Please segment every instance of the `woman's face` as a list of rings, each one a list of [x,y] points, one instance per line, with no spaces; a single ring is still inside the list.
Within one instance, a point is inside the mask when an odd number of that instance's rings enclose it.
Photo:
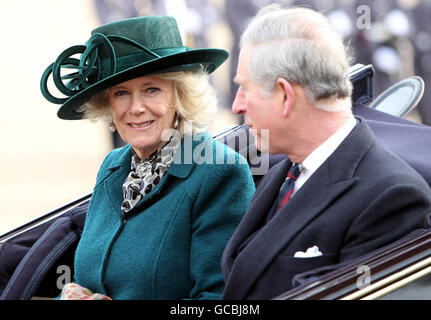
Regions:
[[[142,159],[147,157],[162,146],[167,141],[161,141],[163,131],[173,127],[175,114],[174,101],[174,86],[172,81],[159,78],[155,76],[143,76],[116,85],[108,89],[108,98],[112,111],[114,123],[120,135],[125,142],[131,145],[137,154]]]

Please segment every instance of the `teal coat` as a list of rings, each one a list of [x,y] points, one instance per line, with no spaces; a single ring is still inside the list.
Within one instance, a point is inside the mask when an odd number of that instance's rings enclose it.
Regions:
[[[75,264],[74,281],[94,292],[105,294],[114,299],[220,299],[224,284],[221,268],[221,256],[225,246],[248,207],[255,189],[250,170],[244,158],[225,146],[211,139],[208,132],[183,140],[172,165],[159,184],[123,218],[120,208],[123,199],[122,185],[130,171],[131,157],[131,149],[130,145],[115,150],[108,154],[99,171],[96,184],[87,215],[84,230],[75,255]]]

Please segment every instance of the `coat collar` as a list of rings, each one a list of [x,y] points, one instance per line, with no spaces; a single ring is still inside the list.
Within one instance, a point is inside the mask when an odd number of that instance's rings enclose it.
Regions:
[[[282,210],[266,224],[239,254],[234,261],[232,267],[225,290],[225,298],[242,299],[246,297],[256,281],[281,250],[308,224],[325,210],[335,199],[354,186],[356,179],[354,175],[357,167],[363,157],[374,144],[375,139],[373,134],[363,119],[358,117],[359,123],[348,136],[334,152],[302,187]],[[285,162],[276,167],[272,178],[265,180],[260,193],[253,202],[258,204],[248,211],[239,228],[226,249],[226,256],[231,257],[236,254],[236,248],[244,241],[251,231],[262,224],[273,203],[273,199],[269,200],[264,198],[275,198],[281,184],[279,174],[284,181],[285,174],[292,164],[288,159]],[[275,196],[268,197],[268,193]],[[230,292],[234,293],[234,296],[230,296]]]
[[[131,212],[152,198],[162,190],[169,176],[184,179],[190,175],[197,161],[193,157],[200,156],[195,154],[195,150],[198,146],[206,143],[212,138],[208,131],[190,136],[184,136],[182,140],[179,148],[175,154],[171,166],[160,182],[152,190],[149,194],[142,198]],[[121,214],[120,206],[123,200],[122,185],[131,169],[131,163],[132,151],[130,145],[126,145],[119,152],[116,158],[110,164],[107,169],[106,177],[104,180],[104,187],[113,211]]]

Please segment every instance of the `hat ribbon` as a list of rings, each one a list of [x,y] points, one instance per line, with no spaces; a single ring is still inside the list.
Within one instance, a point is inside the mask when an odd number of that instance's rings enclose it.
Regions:
[[[133,40],[123,36],[110,35],[106,36],[100,33],[94,33],[85,45],[79,45],[73,46],[63,51],[58,57],[55,62],[48,66],[42,76],[40,85],[43,96],[49,101],[56,104],[62,104],[70,98],[93,84],[110,76],[117,72],[117,57],[112,42],[116,41],[127,44],[142,50],[147,54],[151,55],[155,59],[160,58],[161,56]],[[51,74],[56,88],[67,98],[59,98],[52,95],[49,90],[47,85],[48,79]],[[63,69],[75,69],[77,71],[61,75]],[[81,54],[79,59],[72,57],[77,54]]]

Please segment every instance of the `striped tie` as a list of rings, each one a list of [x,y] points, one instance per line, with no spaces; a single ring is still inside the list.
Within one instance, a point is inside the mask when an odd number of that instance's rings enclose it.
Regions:
[[[278,211],[287,203],[291,196],[294,190],[294,184],[298,177],[300,173],[299,166],[298,164],[294,164],[289,171],[285,182],[284,182],[280,192],[278,198],[279,203],[277,211]]]

